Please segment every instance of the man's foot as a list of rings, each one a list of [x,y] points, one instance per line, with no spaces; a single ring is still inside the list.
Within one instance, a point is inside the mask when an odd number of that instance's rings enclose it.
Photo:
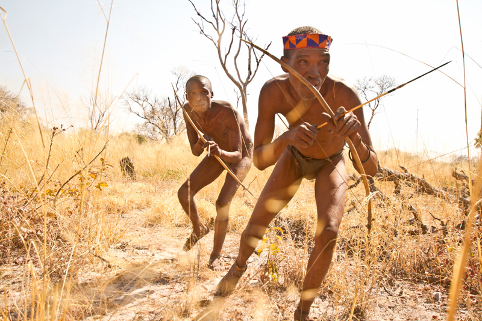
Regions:
[[[208,234],[210,230],[209,229],[207,226],[203,226],[205,227],[201,228],[201,232],[199,236],[196,236],[194,232],[192,232],[190,236],[187,239],[183,247],[184,252],[185,251],[188,251],[203,237]]]
[[[228,272],[221,280],[217,287],[216,291],[214,295],[217,296],[225,297],[229,295],[234,291],[237,284],[239,280],[247,268],[247,264],[243,267],[239,267],[236,260]]]
[[[224,266],[222,261],[221,260],[221,256],[215,256],[217,257],[212,257],[209,259],[208,268],[209,268],[214,271],[222,271],[224,270]]]
[[[309,317],[309,308],[308,311],[302,311],[300,307],[298,306],[294,313],[294,321],[306,321],[310,320]]]

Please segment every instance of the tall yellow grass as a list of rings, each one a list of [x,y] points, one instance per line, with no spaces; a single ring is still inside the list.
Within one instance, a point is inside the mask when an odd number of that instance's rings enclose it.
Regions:
[[[176,137],[171,144],[145,141],[135,134],[123,133],[109,136],[84,129],[55,129],[56,135],[52,138],[53,128],[44,128],[44,137],[51,139],[53,149],[49,152],[49,140],[44,150],[34,122],[16,122],[5,114],[0,132],[0,151],[6,146],[0,170],[2,174],[2,191],[5,202],[0,215],[2,234],[0,251],[3,268],[23,275],[21,288],[12,283],[1,285],[6,297],[0,308],[4,319],[66,320],[97,313],[76,284],[76,277],[86,272],[114,244],[122,242],[123,235],[135,223],[124,218],[135,212],[138,224],[162,228],[190,227],[190,223],[177,200],[177,190],[201,159],[191,155],[185,136]],[[319,294],[331,297],[339,318],[361,319],[369,315],[380,289],[387,288],[396,280],[437,285],[448,290],[456,256],[463,243],[464,232],[456,227],[466,216],[455,203],[419,193],[416,189],[404,186],[399,197],[393,195],[393,182],[376,182],[381,191],[392,199],[389,203],[375,199],[375,219],[370,240],[366,239],[366,207],[362,187],[348,191],[345,208],[356,207],[343,217],[337,249],[331,270]],[[271,228],[266,236],[270,255],[266,263],[266,273],[259,271],[260,279],[274,291],[281,286],[287,289],[297,289],[301,284],[312,238],[316,224],[316,209],[314,205],[314,182],[304,181],[295,197],[272,224],[283,230]],[[453,187],[460,185],[450,176],[454,166],[465,168],[465,163],[428,162],[416,156],[392,151],[379,151],[380,164],[395,169],[399,163],[436,186]],[[480,225],[472,234],[466,263],[467,272],[462,285],[459,306],[470,312],[474,321],[482,308]],[[240,233],[246,225],[256,200],[240,188],[231,206],[229,232]],[[196,196],[202,220],[208,223],[215,215],[215,200],[224,181],[224,174]],[[253,168],[244,182],[258,196],[272,169],[260,172]],[[123,177],[118,160],[126,156],[133,160],[137,176],[136,182]],[[406,204],[415,206],[423,222],[441,230],[423,235]],[[445,232],[439,221],[432,218],[432,214],[447,224]],[[21,293],[15,298],[9,296],[7,290]],[[198,306],[197,300],[190,300],[193,312]],[[17,134],[8,137],[10,128]],[[348,163],[348,172],[356,173]],[[61,185],[63,190],[55,197]],[[77,175],[64,185],[78,171]]]

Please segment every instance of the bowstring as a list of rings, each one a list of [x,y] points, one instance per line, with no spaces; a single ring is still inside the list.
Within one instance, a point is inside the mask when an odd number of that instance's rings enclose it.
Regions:
[[[270,70],[262,60],[264,66],[268,71],[274,80],[278,87],[284,95],[285,97],[289,97],[288,96],[282,88],[278,82],[278,81],[273,75]],[[346,185],[348,186],[348,184],[346,180],[345,180],[343,176],[333,162],[328,156],[327,158],[328,162],[335,168],[335,170]],[[305,122],[298,110],[294,107],[292,102],[288,99],[289,102],[292,107],[292,110],[295,110],[298,115],[299,119],[300,119],[304,122]],[[362,205],[362,203],[359,199],[354,192],[349,189],[347,189],[360,205]],[[317,144],[325,155],[328,155],[323,148],[320,143],[315,136],[315,140]],[[289,131],[289,127],[285,124],[285,125]]]
[[[240,127],[238,118],[235,111],[233,107],[232,111],[236,121],[242,142],[243,145],[245,150],[248,151],[248,149],[245,141],[244,136],[242,132]],[[214,68],[216,72],[216,73],[227,98],[230,96],[227,93],[226,89],[217,69],[217,68],[214,64]],[[234,106],[231,104],[230,102],[231,106]],[[238,104],[237,105],[238,107]]]
[[[382,105],[383,110],[385,115],[388,126],[389,127],[390,137],[392,140],[393,144],[395,147],[395,152],[398,164],[399,165],[401,164],[400,161],[398,152],[392,131],[391,127],[386,110],[386,109],[384,105]],[[373,65],[372,58],[370,52],[370,51],[368,48],[368,44],[364,40],[365,47],[371,63],[372,71],[376,78],[377,74]]]

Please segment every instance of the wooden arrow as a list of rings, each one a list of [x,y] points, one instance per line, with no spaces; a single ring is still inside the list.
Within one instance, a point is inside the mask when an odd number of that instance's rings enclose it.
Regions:
[[[415,78],[390,90],[368,101],[349,110],[342,114],[342,116],[347,114],[360,108],[370,103],[371,102],[391,93],[416,80],[450,63],[452,61],[449,61]],[[316,127],[319,129],[328,124],[328,122],[326,122]]]

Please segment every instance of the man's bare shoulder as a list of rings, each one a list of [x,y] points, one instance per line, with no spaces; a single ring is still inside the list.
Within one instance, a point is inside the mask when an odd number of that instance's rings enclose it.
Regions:
[[[283,113],[282,109],[285,104],[290,92],[289,87],[289,74],[283,74],[272,78],[265,82],[260,92],[259,99],[258,110],[259,108],[258,119],[262,114],[266,113],[271,115],[272,114],[279,112]]]
[[[333,89],[336,93],[345,94],[352,92],[354,93],[356,92],[356,88],[351,84],[344,79],[344,78],[329,74],[327,78],[330,79],[333,83]]]
[[[212,106],[216,108],[220,108],[218,109],[223,110],[229,109],[227,110],[232,110],[235,108],[229,102],[221,100],[213,100],[212,102]]]
[[[283,74],[272,78],[265,82],[265,83],[262,88],[262,91],[266,91],[270,93],[281,91],[280,87],[285,87],[289,81],[289,75],[287,74]]]
[[[333,94],[335,100],[351,101],[354,99],[358,99],[358,93],[355,87],[343,78],[331,74],[326,77],[329,79],[330,85],[328,91],[328,95]]]
[[[236,108],[230,103],[226,101],[218,100],[212,100],[212,105],[216,111],[216,115],[223,115],[222,119],[227,119],[225,118],[231,119],[238,122],[244,122],[243,118],[241,117],[240,116]]]
[[[212,101],[212,105],[216,110],[217,108],[217,112],[228,115],[228,116],[232,115],[234,117],[235,115],[233,114],[237,113],[237,109],[230,103],[226,101],[218,100],[214,100]]]

